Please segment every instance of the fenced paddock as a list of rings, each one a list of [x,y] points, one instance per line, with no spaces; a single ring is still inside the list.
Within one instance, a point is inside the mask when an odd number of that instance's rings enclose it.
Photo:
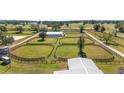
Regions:
[[[23,63],[23,62],[28,63],[47,63],[47,59],[46,61],[47,57],[49,57],[50,56],[52,52],[54,47],[51,45],[46,44],[48,45],[36,45],[30,44],[32,45],[28,44],[29,45],[25,44],[25,45],[19,46],[15,48],[12,50],[11,51],[11,55],[12,59],[16,60]]]

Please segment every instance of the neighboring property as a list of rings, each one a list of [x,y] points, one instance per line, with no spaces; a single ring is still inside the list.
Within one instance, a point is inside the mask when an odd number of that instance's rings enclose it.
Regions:
[[[91,59],[85,58],[71,58],[73,59],[68,59],[68,70],[60,71],[54,71],[54,74],[103,74],[103,73],[95,64]]]
[[[65,33],[63,32],[46,32],[46,35],[49,36],[65,36]]]

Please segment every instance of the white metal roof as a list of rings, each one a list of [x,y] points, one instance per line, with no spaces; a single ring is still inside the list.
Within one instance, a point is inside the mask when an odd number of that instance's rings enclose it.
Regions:
[[[68,74],[66,73],[71,74],[102,74],[103,73],[95,64],[91,59],[85,58],[71,58],[73,59],[68,59],[68,68],[70,69],[62,72],[63,71],[55,71],[54,74]]]
[[[1,57],[6,60],[9,60],[9,57],[5,56]]]
[[[63,34],[63,32],[46,32],[46,34]]]
[[[54,74],[69,74],[69,70],[64,70],[62,71],[54,71]]]

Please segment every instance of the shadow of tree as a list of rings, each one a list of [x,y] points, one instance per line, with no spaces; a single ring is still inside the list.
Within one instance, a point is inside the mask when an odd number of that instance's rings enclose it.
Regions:
[[[41,42],[46,41],[43,39],[40,39],[36,41]]]

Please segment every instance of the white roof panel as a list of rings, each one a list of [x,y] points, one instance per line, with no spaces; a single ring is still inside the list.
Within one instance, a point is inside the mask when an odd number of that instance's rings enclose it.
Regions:
[[[46,32],[46,34],[63,34],[63,32]]]
[[[103,73],[96,65],[91,59],[85,58],[71,58],[73,59],[68,59],[68,66],[69,70],[67,70],[66,69],[65,74],[69,73],[67,74],[102,74]],[[64,72],[60,71],[62,72],[58,73],[59,74],[64,74]]]
[[[69,74],[69,70],[65,70],[63,71],[54,71],[54,74]]]

